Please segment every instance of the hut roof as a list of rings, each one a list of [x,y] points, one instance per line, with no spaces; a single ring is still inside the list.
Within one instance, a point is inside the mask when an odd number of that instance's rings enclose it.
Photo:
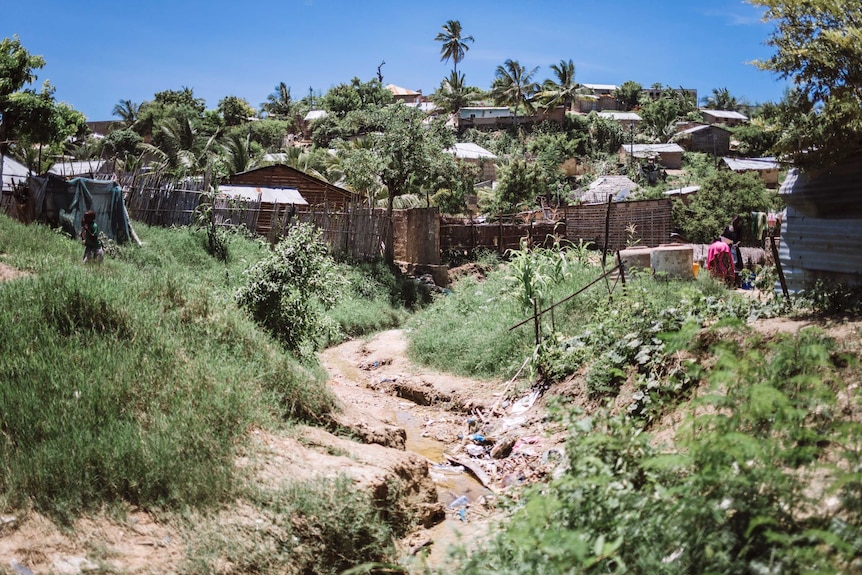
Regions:
[[[29,169],[24,165],[10,157],[4,155],[2,158],[3,165],[2,176],[2,190],[12,190],[15,184],[20,181],[25,181],[30,174]]]
[[[702,113],[710,115],[717,118],[725,119],[748,120],[747,116],[735,111],[724,110],[706,109],[701,109]]]
[[[758,171],[779,169],[780,163],[774,157],[752,158],[741,158],[723,157],[724,162],[732,171]]]
[[[603,203],[607,202],[608,196],[613,196],[613,201],[621,201],[628,197],[632,191],[636,189],[638,185],[626,176],[602,176],[593,181],[580,195],[577,199],[586,204]]]
[[[463,159],[482,159],[480,158],[495,159],[498,157],[492,153],[474,143],[465,142],[467,143],[456,143],[451,147],[446,149],[447,154],[448,153],[454,154],[456,158]]]
[[[250,186],[234,185],[221,185],[218,190],[220,194],[223,194],[233,198],[240,198],[276,204],[284,204],[307,205],[309,204],[301,195],[297,189],[289,188],[277,188]]]

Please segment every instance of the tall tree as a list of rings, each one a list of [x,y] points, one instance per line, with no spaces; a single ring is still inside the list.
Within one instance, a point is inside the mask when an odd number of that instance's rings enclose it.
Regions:
[[[456,112],[461,108],[470,105],[478,96],[480,92],[478,88],[466,86],[464,74],[452,71],[449,76],[442,81],[439,88],[431,95],[431,100],[438,106],[449,112]]]
[[[2,182],[3,155],[8,155],[10,140],[16,137],[16,132],[19,127],[18,123],[15,119],[15,103],[12,97],[26,85],[36,80],[35,71],[44,67],[45,61],[43,57],[32,55],[21,45],[19,38],[15,35],[11,38],[4,38],[0,43],[0,182]]]
[[[243,98],[235,96],[228,96],[219,100],[217,109],[224,122],[225,126],[229,127],[244,124],[250,121],[250,118],[255,118],[256,112],[254,108]]]
[[[575,80],[575,65],[570,58],[569,61],[561,60],[559,64],[549,66],[557,79],[546,79],[540,96],[549,107],[564,106],[567,111],[575,111],[575,103],[579,97],[590,92]]]
[[[745,105],[732,95],[726,87],[722,88],[712,88],[712,94],[703,98],[703,102],[706,108],[720,110],[737,111]]]
[[[387,214],[391,221],[395,198],[408,192],[412,186],[417,187],[434,177],[435,167],[451,157],[443,151],[452,143],[453,137],[451,133],[441,122],[433,123],[429,126],[425,124],[426,116],[418,109],[397,104],[393,104],[379,110],[379,124],[383,127],[382,131],[369,135],[376,160],[368,161],[367,165],[377,165],[378,177],[387,190]],[[385,249],[385,260],[391,264],[394,260],[392,228],[390,224]]]
[[[288,120],[291,119],[294,103],[291,96],[291,89],[284,82],[280,82],[272,93],[267,96],[267,101],[261,105],[262,110],[268,115],[278,119]]]
[[[140,113],[140,105],[127,99],[126,100],[122,100],[114,106],[112,114],[120,118],[123,128],[126,129],[133,128],[138,121]]]
[[[784,130],[776,146],[777,151],[790,157],[800,166],[807,168],[825,168],[862,151],[862,4],[856,0],[748,0],[752,4],[766,8],[763,20],[774,23],[775,28],[767,43],[776,49],[774,56],[756,63],[763,69],[775,72],[779,77],[793,80],[797,93],[785,99],[781,108]]]
[[[475,42],[473,36],[463,36],[461,24],[459,20],[448,20],[443,26],[443,31],[438,33],[434,40],[442,43],[441,50],[441,61],[447,62],[451,59],[453,62],[453,70],[457,76],[457,64],[463,60],[469,48],[469,43]]]
[[[497,105],[506,105],[514,107],[517,117],[517,107],[522,106],[530,113],[535,111],[532,101],[535,94],[539,92],[540,86],[533,79],[539,68],[535,67],[528,72],[518,61],[507,59],[504,64],[497,67],[491,90],[491,95]]]
[[[641,84],[633,81],[627,81],[617,87],[613,94],[615,99],[622,104],[625,110],[630,110],[639,104],[640,96],[643,89]]]

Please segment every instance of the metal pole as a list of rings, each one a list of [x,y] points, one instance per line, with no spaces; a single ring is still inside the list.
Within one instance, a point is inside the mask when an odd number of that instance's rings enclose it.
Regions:
[[[630,122],[630,153],[629,166],[629,170],[631,170],[633,165],[633,156],[634,134],[634,122],[632,119]]]

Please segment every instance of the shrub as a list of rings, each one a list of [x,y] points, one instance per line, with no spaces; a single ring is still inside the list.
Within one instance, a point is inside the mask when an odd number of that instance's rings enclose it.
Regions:
[[[319,339],[326,333],[326,320],[324,311],[334,305],[342,281],[334,261],[328,254],[328,248],[312,225],[301,223],[291,228],[286,237],[277,244],[270,255],[251,267],[247,273],[247,283],[236,293],[236,300],[240,306],[248,311],[255,320],[291,351],[305,355],[316,349]]]

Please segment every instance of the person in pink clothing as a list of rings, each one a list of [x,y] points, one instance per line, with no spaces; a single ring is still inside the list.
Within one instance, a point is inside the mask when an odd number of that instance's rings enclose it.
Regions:
[[[712,277],[722,280],[729,286],[735,285],[735,281],[736,275],[729,245],[721,239],[716,239],[708,248],[707,262],[707,267]]]

